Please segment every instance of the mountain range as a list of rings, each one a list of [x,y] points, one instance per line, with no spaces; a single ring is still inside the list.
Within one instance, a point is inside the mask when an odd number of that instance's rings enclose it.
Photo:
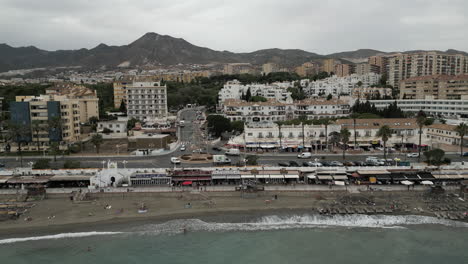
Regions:
[[[305,62],[319,62],[327,58],[335,58],[344,61],[357,62],[370,56],[389,53],[376,50],[366,49],[322,55],[298,49],[265,49],[247,53],[235,53],[227,51],[218,51],[194,45],[181,38],[176,38],[166,35],[162,35],[155,33],[147,33],[128,45],[116,46],[110,46],[102,44],[90,49],[46,51],[33,46],[25,47],[12,47],[6,44],[0,44],[0,72],[11,70],[45,67],[80,66],[87,68],[98,68],[104,66],[108,68],[113,68],[121,66],[142,66],[161,65],[194,64],[227,63],[246,62],[258,65],[270,62],[275,62],[287,67],[297,66]],[[447,50],[448,53],[467,53],[454,50]]]

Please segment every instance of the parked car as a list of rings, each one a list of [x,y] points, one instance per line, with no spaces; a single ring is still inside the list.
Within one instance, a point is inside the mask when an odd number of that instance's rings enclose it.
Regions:
[[[181,162],[179,158],[175,157],[171,157],[171,159],[170,159],[172,164],[180,164]]]
[[[322,167],[323,165],[323,164],[319,162],[314,161],[312,162],[308,162],[310,168],[311,167]]]
[[[181,145],[180,150],[181,151],[185,151],[186,150],[186,146],[185,145]]]
[[[342,163],[338,161],[331,161],[330,164],[331,166],[335,166],[339,167],[343,166],[343,163]]]
[[[347,161],[342,164],[345,166],[355,166],[355,163],[351,161]]]
[[[211,150],[217,151],[221,151],[223,150],[219,147],[215,146],[211,148],[213,149]]]
[[[304,167],[310,167],[309,163],[311,162],[306,162],[308,161],[302,163],[303,168]]]
[[[5,166],[5,164],[1,163],[0,164],[0,168],[6,167]]]
[[[312,157],[312,154],[309,152],[304,152],[297,155],[297,157],[301,159],[307,159]]]
[[[362,161],[356,161],[354,162],[355,166],[366,166],[366,163]]]
[[[419,157],[419,153],[408,153],[407,156],[409,158],[418,158]]]
[[[300,165],[295,161],[289,161],[289,166],[292,167],[300,167]]]
[[[283,167],[289,167],[289,163],[287,162],[280,162],[279,161],[278,166]]]
[[[330,161],[323,161],[321,162],[322,166],[327,167],[328,167],[332,166]]]
[[[465,154],[464,152],[462,156],[467,157],[468,156],[468,152],[465,152]]]
[[[365,162],[366,166],[378,166],[380,165],[378,161],[376,160],[369,160]]]

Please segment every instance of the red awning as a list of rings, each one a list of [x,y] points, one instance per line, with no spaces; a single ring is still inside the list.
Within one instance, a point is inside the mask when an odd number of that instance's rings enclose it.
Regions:
[[[193,182],[191,181],[185,181],[181,184],[184,185],[192,185]]]

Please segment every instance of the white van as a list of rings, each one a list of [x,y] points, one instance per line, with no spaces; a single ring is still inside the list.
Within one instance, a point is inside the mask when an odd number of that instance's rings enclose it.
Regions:
[[[228,149],[230,150],[226,151],[225,155],[239,156],[240,155],[240,151],[239,149],[231,148],[233,149]]]
[[[312,154],[309,152],[304,152],[297,155],[297,157],[301,159],[308,159],[312,157]]]

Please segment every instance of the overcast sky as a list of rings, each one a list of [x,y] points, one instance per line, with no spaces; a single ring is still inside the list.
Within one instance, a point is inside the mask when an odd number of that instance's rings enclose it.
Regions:
[[[46,50],[91,48],[101,43],[112,45],[123,45],[132,42],[148,31],[183,38],[193,44],[219,50],[228,50],[238,52],[246,52],[268,48],[297,48],[322,54],[366,48],[371,48],[386,51],[396,51],[418,49],[437,49],[444,50],[451,48],[468,51],[468,0],[232,0],[228,1],[222,0],[0,0],[0,43],[6,43],[13,46],[26,46],[33,45]]]

